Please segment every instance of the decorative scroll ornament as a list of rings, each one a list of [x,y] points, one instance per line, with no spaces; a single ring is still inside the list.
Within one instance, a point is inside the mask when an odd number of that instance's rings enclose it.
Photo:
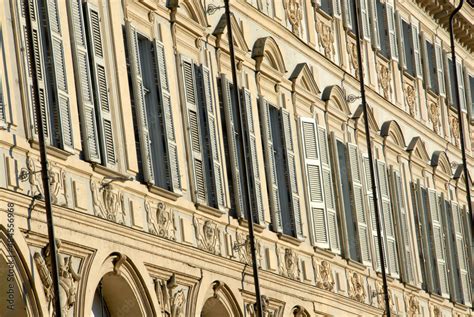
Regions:
[[[264,295],[261,295],[262,307],[263,313],[263,317],[276,317],[277,315],[275,311],[270,309],[270,301],[268,297]],[[247,303],[246,306],[247,313],[249,317],[258,317],[258,315],[255,303]]]
[[[460,133],[458,120],[453,114],[450,118],[451,132],[456,146],[459,146],[459,141]]]
[[[333,277],[331,269],[331,265],[328,261],[324,260],[320,261],[322,262],[316,262],[316,268],[317,272],[316,279],[316,287],[326,290],[331,291],[333,291],[335,283]]]
[[[239,257],[240,262],[242,262],[248,265],[252,265],[253,261],[252,262],[252,257],[250,241],[249,236],[243,232],[237,232],[236,237],[236,241],[234,244],[234,250],[237,250]],[[255,243],[258,267],[262,266],[261,265],[261,261],[262,257],[261,252],[261,245],[259,240],[255,238]]]
[[[175,240],[177,238],[175,237],[176,227],[174,221],[174,211],[166,206],[163,202],[159,201],[156,208],[152,207],[151,202],[147,200],[145,202],[145,208],[147,216],[147,220],[149,233],[171,240]]]
[[[384,292],[383,285],[381,282],[377,281],[376,284],[376,289],[377,303],[379,308],[384,308],[385,306],[385,297],[384,299],[385,294]],[[389,289],[388,288],[388,293],[390,309],[391,311],[395,311],[395,307],[392,295],[392,291]]]
[[[113,221],[119,224],[125,224],[125,216],[126,214],[125,209],[124,198],[123,193],[112,184],[101,185],[91,179],[90,185],[91,185],[92,194],[94,209],[94,214],[99,217]]]
[[[416,95],[414,87],[410,85],[406,85],[405,88],[405,96],[406,102],[408,106],[409,112],[409,113],[413,118],[415,115],[415,111]]]
[[[390,71],[388,66],[383,64],[379,64],[378,71],[377,76],[378,74],[378,78],[379,84],[383,91],[384,97],[386,99],[388,99],[391,92],[391,84],[390,86],[391,76]]]
[[[357,301],[364,303],[366,298],[366,293],[363,284],[363,280],[362,276],[355,272],[351,272],[349,275],[349,297]]]
[[[419,307],[419,302],[418,298],[415,295],[405,296],[405,300],[407,307],[407,313],[408,317],[415,317],[419,316],[419,311],[420,305]]]
[[[440,111],[438,103],[432,102],[431,101],[429,108],[429,118],[431,121],[433,125],[433,128],[434,132],[438,134],[439,132],[440,115]]]
[[[279,248],[278,252],[278,256],[279,264],[280,274],[291,279],[298,280],[300,276],[300,270],[298,266],[298,257],[296,253],[293,249],[289,248]]]
[[[63,206],[67,206],[67,196],[65,190],[66,175],[63,169],[55,163],[49,160],[48,165],[48,173],[50,185],[51,200],[52,204]],[[41,173],[41,168],[36,165],[36,160],[28,156],[26,162],[27,166],[27,170],[22,169],[21,173],[24,180],[28,179],[33,189],[34,188],[32,196],[39,194],[44,198],[44,191]]]
[[[217,224],[210,220],[206,220],[197,218],[194,218],[195,229],[196,231],[196,235],[198,239],[198,248],[205,251],[218,255],[222,254],[221,253],[220,238],[220,231],[217,226]]]
[[[76,300],[77,284],[80,280],[81,276],[75,272],[72,266],[72,256],[60,255],[61,241],[62,240],[56,239],[56,243],[58,254],[59,287],[60,296],[61,316],[67,316],[70,310],[74,305]],[[40,277],[51,314],[55,317],[55,310],[53,309],[54,301],[54,292],[52,276],[51,257],[49,243],[39,252],[35,252],[33,257]]]
[[[320,21],[318,21],[316,25],[316,29],[318,33],[318,41],[321,48],[323,48],[325,56],[329,59],[333,60],[333,55],[335,50],[334,47],[334,37],[333,32],[331,26],[327,25]]]
[[[177,290],[178,285],[176,281],[176,277],[174,273],[168,280],[155,279],[154,282],[155,286],[155,290],[161,310],[163,316],[172,317],[184,317],[185,308],[186,300],[186,294],[184,289]]]
[[[283,2],[288,21],[289,21],[292,27],[292,31],[295,35],[299,36],[300,34],[300,27],[303,15],[302,14],[302,10],[300,0],[284,0]]]
[[[355,43],[351,43],[350,45],[349,54],[351,64],[353,69],[355,73],[355,78],[359,79],[359,71],[358,52],[357,47]]]
[[[441,311],[439,307],[439,306],[432,304],[430,305],[431,315],[431,316],[436,317],[440,317],[442,316]]]

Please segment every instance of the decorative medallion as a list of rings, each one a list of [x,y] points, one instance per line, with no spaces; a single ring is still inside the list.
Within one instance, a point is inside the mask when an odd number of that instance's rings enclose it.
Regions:
[[[234,248],[238,253],[240,262],[242,262],[248,265],[252,265],[252,258],[250,241],[249,236],[243,232],[237,232],[236,236],[236,240],[234,244]],[[255,244],[257,257],[257,261],[258,267],[260,267],[262,258],[260,241],[257,239],[255,239]]]
[[[365,289],[363,285],[363,277],[359,274],[355,272],[350,272],[349,275],[349,297],[357,301],[364,303],[366,298],[366,294]]]
[[[429,108],[429,118],[431,121],[433,125],[433,128],[434,132],[438,134],[439,132],[440,115],[440,111],[438,103],[432,102],[431,101]]]
[[[379,64],[378,71],[377,76],[378,74],[378,78],[379,84],[382,89],[384,96],[385,99],[388,99],[390,95],[391,91],[391,84],[390,86],[391,77],[390,70],[388,66],[384,64],[380,63]]]
[[[168,280],[156,279],[154,281],[155,286],[155,290],[161,310],[163,316],[174,317],[184,317],[185,308],[186,300],[186,294],[184,289],[177,290],[178,286],[174,272],[173,274]]]
[[[324,260],[320,261],[322,262],[315,262],[316,266],[316,287],[326,290],[331,291],[335,290],[334,289],[335,282],[332,274],[331,265],[328,261]]]
[[[297,36],[301,35],[300,34],[300,27],[302,19],[302,10],[300,0],[284,0],[283,3],[287,17],[287,18],[290,23],[292,27],[292,32]]]
[[[94,209],[94,214],[102,218],[113,221],[119,224],[125,224],[125,216],[126,214],[124,206],[124,197],[122,192],[112,184],[102,185],[96,182],[91,179],[90,183],[91,187]]]
[[[458,119],[453,115],[451,115],[450,120],[451,130],[452,136],[454,139],[455,145],[458,146],[459,146],[459,139],[460,135],[459,124]]]
[[[299,280],[300,274],[300,270],[298,264],[298,257],[296,253],[293,249],[289,248],[279,248],[278,253],[278,258],[279,264],[280,274],[291,279]]]
[[[51,200],[52,204],[63,206],[67,206],[67,196],[65,191],[66,185],[66,176],[64,170],[58,165],[55,162],[49,161],[47,167],[48,165],[48,173],[50,186]],[[32,197],[39,194],[44,198],[44,191],[41,172],[41,167],[38,167],[36,163],[38,160],[32,158],[28,156],[26,162],[27,166],[27,170],[23,169],[21,172],[20,177],[24,180],[28,179],[33,189]]]
[[[327,25],[320,21],[318,21],[316,27],[316,29],[318,33],[318,41],[321,48],[323,48],[325,56],[329,59],[333,60],[333,55],[335,50],[334,47],[334,37],[332,29],[329,25]]]
[[[176,227],[174,221],[174,211],[166,206],[163,202],[159,201],[156,208],[152,206],[151,202],[145,199],[145,208],[147,216],[147,220],[149,233],[171,240],[175,240],[177,238],[175,237]]]
[[[194,220],[196,235],[198,239],[198,248],[205,251],[218,255],[222,254],[221,253],[220,236],[220,231],[218,228],[216,223],[210,220],[202,219],[195,217]]]
[[[408,106],[409,112],[409,113],[413,118],[415,115],[415,111],[416,95],[414,87],[410,85],[406,85],[405,88],[405,96],[406,102]]]
[[[66,256],[61,254],[61,240],[56,239],[56,243],[58,254],[57,256],[58,260],[59,285],[61,313],[62,316],[67,316],[70,309],[74,306],[76,299],[77,285],[81,278],[79,274],[75,272],[72,266],[72,256]],[[35,252],[33,257],[38,273],[43,285],[46,299],[48,303],[50,312],[55,316],[55,310],[53,309],[54,297],[53,281],[52,278],[51,257],[49,243],[39,252]]]

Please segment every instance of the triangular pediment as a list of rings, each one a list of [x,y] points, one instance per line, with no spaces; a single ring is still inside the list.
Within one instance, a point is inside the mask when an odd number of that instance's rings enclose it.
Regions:
[[[317,96],[321,92],[310,69],[307,63],[299,63],[295,68],[289,79],[293,82],[295,90],[298,86],[309,92]]]
[[[231,24],[233,36],[233,41],[235,46],[244,52],[248,52],[249,48],[239,24],[235,17],[232,14],[231,19]],[[228,40],[227,27],[227,21],[226,16],[227,15],[223,14],[220,19],[213,33],[213,35],[220,39],[227,41]]]
[[[410,142],[407,148],[407,151],[410,152],[413,157],[416,157],[424,162],[428,162],[430,159],[428,154],[424,143],[421,139],[420,137],[414,137]]]
[[[371,130],[377,132],[379,131],[379,128],[373,112],[373,108],[368,105],[367,106],[368,123]],[[364,118],[364,110],[362,104],[357,107],[357,108],[352,118],[358,122],[363,122]]]

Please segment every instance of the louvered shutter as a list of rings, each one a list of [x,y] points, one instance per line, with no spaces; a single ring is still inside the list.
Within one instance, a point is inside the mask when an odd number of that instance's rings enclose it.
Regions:
[[[398,57],[399,57],[397,44],[396,33],[395,28],[396,30],[394,15],[394,9],[392,5],[388,3],[386,3],[387,24],[389,36],[389,41],[391,58],[398,61]]]
[[[84,152],[86,160],[98,163],[101,163],[100,149],[97,126],[96,115],[90,70],[89,58],[83,12],[81,0],[72,0],[68,2],[69,4],[69,11],[71,18],[72,42],[74,47],[73,52],[75,65],[76,83],[79,111],[81,118],[81,131],[84,144]]]
[[[32,132],[36,137],[38,133],[38,128],[36,118],[36,108],[34,94],[38,93],[39,106],[43,125],[45,141],[50,144],[50,124],[48,104],[48,98],[45,79],[45,60],[43,54],[42,43],[42,35],[40,31],[40,18],[38,14],[37,1],[18,0],[18,2],[21,32],[20,33],[23,47],[25,48],[24,52],[27,82],[27,88],[31,114],[32,124]],[[33,88],[33,72],[36,72],[37,80],[37,93]],[[30,18],[30,23],[31,29],[27,29],[26,18],[27,10],[29,10]],[[32,34],[32,42],[31,44],[28,35],[30,31]],[[31,54],[33,54],[35,65],[31,59]]]
[[[312,219],[312,232],[313,244],[322,248],[329,248],[329,236],[327,224],[328,224],[327,214],[325,208],[323,187],[322,182],[321,163],[318,146],[317,135],[317,126],[314,119],[301,117],[300,119],[303,153],[304,160],[305,164],[306,182],[309,203],[308,203],[310,219]]]
[[[390,273],[392,277],[399,278],[399,265],[395,233],[395,228],[394,221],[392,215],[390,195],[388,183],[387,171],[385,163],[379,160],[377,162],[377,167],[379,190],[381,198],[381,203],[382,209],[385,238],[385,243],[384,248],[386,248],[385,254],[387,255],[387,262]]]
[[[187,114],[187,128],[189,135],[193,176],[194,192],[194,200],[199,203],[207,203],[206,177],[203,158],[203,152],[200,129],[200,117],[198,111],[196,89],[195,85],[196,81],[196,77],[194,73],[194,64],[192,60],[182,57],[181,62],[183,81],[185,102]]]
[[[264,224],[264,214],[262,192],[262,187],[260,177],[260,173],[258,165],[257,152],[257,143],[255,134],[254,121],[252,109],[252,97],[250,91],[243,87],[242,94],[242,103],[245,114],[245,124],[248,135],[249,148],[248,149],[249,157],[251,161],[247,166],[251,166],[253,187],[252,200],[252,210],[254,214],[254,221],[255,221],[262,225]]]
[[[469,276],[468,267],[469,263],[466,250],[467,246],[464,239],[465,235],[463,231],[463,211],[457,203],[453,202],[452,201],[451,206],[453,221],[455,240],[456,251],[457,251],[459,273],[460,277],[463,297],[463,303],[468,306],[472,305],[471,304],[471,294],[470,296],[471,285]]]
[[[280,202],[275,157],[275,152],[273,146],[273,140],[269,112],[270,105],[264,97],[260,97],[259,102],[259,108],[261,121],[262,133],[265,157],[265,166],[268,189],[270,198],[270,202],[272,221],[273,230],[277,232],[283,232]]]
[[[113,132],[111,110],[109,100],[109,92],[104,54],[101,24],[101,17],[98,9],[88,2],[86,4],[86,17],[88,29],[89,42],[88,46],[92,65],[92,76],[94,85],[95,97],[95,103],[97,111],[102,145],[101,150],[102,161],[105,166],[115,166],[117,159]]]
[[[360,0],[360,4],[361,8],[360,7],[361,12],[362,26],[363,37],[368,41],[370,41],[370,26],[369,15],[368,4],[368,0]]]
[[[333,3],[333,14],[335,18],[341,18],[341,0],[334,0]]]
[[[380,49],[380,37],[378,25],[378,17],[377,13],[376,2],[378,0],[368,0],[370,1],[370,5],[372,20],[371,28],[372,34],[372,45],[374,49]]]
[[[444,67],[442,50],[441,46],[439,42],[439,38],[437,38],[435,42],[435,54],[437,73],[438,84],[440,95],[444,97],[446,96],[445,78],[444,73]]]
[[[291,192],[291,204],[292,212],[293,228],[298,238],[303,238],[303,232],[301,214],[301,210],[299,194],[297,183],[296,169],[296,165],[293,134],[292,129],[290,116],[289,112],[282,108],[281,110],[282,122],[282,126],[284,138],[284,142],[286,153],[287,173],[289,188]]]
[[[426,36],[425,32],[421,32],[420,36],[421,38],[421,47],[422,71],[424,80],[424,84],[425,88],[429,88],[431,86],[430,83],[430,76],[428,58],[427,47],[427,43]]]
[[[227,137],[229,148],[230,163],[232,167],[232,180],[235,204],[236,211],[239,217],[246,218],[247,216],[245,212],[244,205],[241,181],[239,158],[240,152],[238,147],[237,130],[236,124],[238,124],[238,122],[234,116],[232,91],[233,87],[224,74],[221,74],[221,87],[225,118],[226,120],[226,125]]]
[[[3,88],[2,78],[0,75],[0,128],[2,128],[5,126],[6,120],[6,108],[4,99]],[[2,65],[3,59],[2,61],[0,56],[0,68],[1,66],[3,70],[3,63]],[[0,42],[0,50],[2,50],[3,49],[1,41]]]
[[[146,183],[155,184],[151,146],[151,142],[148,121],[145,96],[145,89],[142,74],[142,70],[138,42],[138,35],[136,29],[129,23],[127,22],[128,50],[131,74],[133,83],[134,101],[137,120],[140,145],[140,150],[142,161],[143,175]]]
[[[370,169],[370,162],[368,157],[364,155],[364,168],[365,176],[366,192],[368,207],[370,215],[371,223],[371,236],[373,240],[373,244],[375,248],[373,251],[375,254],[376,265],[375,270],[381,272],[381,261],[379,249],[379,243],[376,222],[375,204],[372,187],[372,177]],[[383,219],[384,218],[380,217],[381,233],[382,237],[381,238],[383,246],[384,257],[386,260],[386,249],[385,245],[384,228]],[[385,265],[387,266],[387,261],[385,261]]]
[[[413,24],[411,29],[412,31],[413,49],[413,53],[416,72],[417,77],[421,79],[423,79],[422,67],[421,62],[420,43],[419,39],[418,26]]]
[[[352,30],[352,14],[350,1],[353,1],[351,0],[342,0],[344,5],[343,7],[344,13],[344,24],[347,29]]]
[[[364,191],[362,183],[362,175],[360,154],[356,144],[348,144],[348,150],[350,173],[352,184],[352,206],[353,212],[357,220],[360,252],[362,262],[366,265],[370,265],[370,259],[369,236],[367,218],[364,206]]]
[[[331,163],[329,150],[327,130],[322,127],[318,127],[318,134],[320,154],[320,158],[322,170],[322,175],[323,187],[325,195],[325,200],[327,216],[327,225],[329,236],[329,243],[331,251],[338,254],[341,252],[337,218],[333,182],[331,171]]]
[[[181,193],[181,184],[178,154],[175,132],[174,120],[173,116],[169,82],[164,47],[163,43],[156,39],[155,39],[155,45],[156,63],[158,75],[158,83],[160,94],[160,100],[162,108],[162,126],[164,127],[167,155],[168,178],[170,183],[170,187],[173,192],[177,193]]]
[[[431,220],[431,224],[433,237],[434,247],[434,254],[436,258],[437,265],[438,271],[438,278],[441,291],[441,295],[444,297],[449,297],[447,269],[445,249],[444,242],[444,235],[441,220],[441,215],[437,192],[428,188],[428,197]]]
[[[466,67],[464,65],[463,68],[463,74],[465,93],[466,107],[468,112],[470,111],[471,117],[474,115],[472,111],[474,110],[472,107],[472,93],[474,93],[472,90],[471,92],[471,85],[469,73]]]
[[[392,169],[391,175],[392,193],[393,200],[392,201],[398,220],[398,224],[397,228],[399,244],[400,263],[403,263],[403,279],[405,282],[413,284],[414,280],[413,254],[410,242],[411,233],[409,227],[409,220],[406,207],[404,196],[405,193],[400,172]]]
[[[404,36],[403,31],[402,20],[398,11],[397,10],[395,14],[396,22],[397,38],[398,42],[399,54],[399,65],[401,69],[406,69],[406,61],[405,48]]]
[[[219,151],[219,135],[217,131],[217,126],[212,91],[212,86],[209,68],[202,65],[199,68],[199,72],[200,78],[198,87],[201,91],[203,103],[200,110],[205,116],[207,138],[204,139],[208,142],[207,146],[211,160],[210,174],[212,177],[207,181],[212,181],[211,187],[212,189],[212,204],[222,210],[224,209],[224,194],[223,187],[222,172]]]
[[[461,107],[462,110],[466,110],[466,104],[464,78],[463,72],[462,61],[460,61],[458,56],[456,63],[456,69],[458,84],[458,88],[460,101]]]

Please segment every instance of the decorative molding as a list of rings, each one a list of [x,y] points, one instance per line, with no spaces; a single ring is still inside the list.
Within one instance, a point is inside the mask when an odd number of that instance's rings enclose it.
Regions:
[[[349,297],[353,299],[362,303],[364,303],[366,299],[366,292],[363,283],[363,279],[362,275],[361,275],[356,272],[350,272],[350,270],[348,275],[349,289]]]
[[[390,86],[391,78],[391,74],[389,66],[382,63],[378,63],[378,71],[377,73],[379,85],[382,89],[384,96],[385,99],[389,99],[389,97],[391,93],[391,84]]]
[[[292,26],[292,31],[296,36],[300,36],[300,28],[303,16],[302,8],[301,3],[302,0],[283,0],[283,4],[288,20]]]
[[[278,312],[281,310],[278,308],[274,309],[272,306],[268,297],[264,295],[261,295],[262,307],[263,313],[263,317],[275,317],[279,316]],[[247,303],[246,306],[246,311],[249,317],[258,317],[258,313],[255,307],[256,303]]]
[[[354,71],[356,80],[357,79],[359,79],[359,70],[358,53],[356,43],[352,42],[349,45],[349,54],[351,65]],[[363,57],[361,57],[362,61],[363,63]]]
[[[184,288],[179,288],[177,282],[174,272],[168,280],[157,279],[159,278],[154,279],[155,290],[158,300],[160,306],[161,312],[163,316],[174,317],[184,317],[184,313],[186,309],[186,303],[187,295]]]
[[[405,92],[405,99],[408,107],[409,113],[412,117],[414,117],[416,113],[415,109],[416,101],[416,93],[414,87],[410,85],[406,85],[404,90]]]
[[[164,202],[158,201],[156,207],[152,207],[152,203],[148,200],[145,200],[145,208],[147,219],[148,228],[148,232],[163,238],[171,240],[176,240],[176,226],[174,218],[174,209],[170,209]]]
[[[316,25],[316,29],[318,34],[318,40],[320,47],[324,50],[324,54],[328,59],[332,60],[334,56],[335,49],[334,44],[334,34],[331,26],[326,24],[321,21],[318,21]]]
[[[119,224],[125,224],[125,218],[126,214],[123,194],[121,190],[117,188],[112,184],[101,185],[100,183],[95,181],[91,179],[90,183],[92,194],[94,210],[95,215],[105,219],[113,221]]]
[[[431,102],[429,106],[429,120],[431,121],[433,125],[433,129],[435,133],[439,134],[440,114],[440,108],[438,103],[432,102]]]
[[[221,251],[220,230],[215,222],[211,221],[211,220],[194,217],[194,222],[198,244],[198,248],[205,251],[213,254],[220,255]]]
[[[376,285],[376,291],[377,301],[378,307],[384,309],[385,307],[385,298],[384,300],[385,295],[383,287],[383,283],[377,280]],[[389,288],[388,290],[389,304],[391,312],[395,312],[395,304],[393,300],[392,292]]]
[[[316,287],[326,290],[331,291],[335,290],[334,289],[335,282],[332,274],[332,270],[331,265],[328,261],[324,260],[320,261],[315,260],[316,276]]]
[[[239,261],[251,266],[253,262],[252,259],[251,249],[249,235],[243,232],[236,232],[236,240],[234,243],[234,250],[236,250],[239,256]],[[259,239],[255,239],[255,243],[257,258],[257,263],[258,267],[261,267],[262,257],[261,248],[261,244]]]
[[[451,134],[454,139],[455,145],[458,146],[459,146],[459,141],[460,135],[458,119],[456,116],[452,115],[451,114],[449,122],[451,129]]]
[[[293,249],[289,248],[281,247],[277,247],[277,250],[280,274],[291,279],[298,280],[300,279],[300,274],[299,261],[298,257],[296,253]]]
[[[419,316],[419,312],[420,306],[418,298],[414,295],[412,294],[408,296],[406,294],[405,298],[405,302],[407,307],[407,316],[410,317],[415,317]]]
[[[49,160],[48,165],[48,171],[50,186],[51,200],[52,204],[61,206],[65,206],[68,204],[66,192],[66,175],[63,168],[54,162]],[[44,198],[44,191],[41,172],[41,167],[37,166],[38,159],[34,159],[27,155],[26,163],[27,167],[27,171],[22,170],[22,174],[26,176],[33,189],[32,197],[39,194]]]

